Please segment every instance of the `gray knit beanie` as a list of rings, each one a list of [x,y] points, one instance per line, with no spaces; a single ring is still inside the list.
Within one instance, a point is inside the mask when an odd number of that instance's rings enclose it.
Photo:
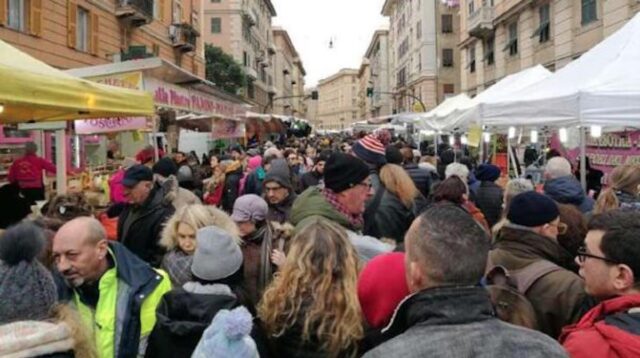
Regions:
[[[243,259],[243,255],[238,243],[234,239],[231,234],[215,226],[208,226],[198,230],[196,235],[197,245],[193,258],[191,269],[193,275],[201,280],[210,281],[217,281],[228,277],[234,274],[242,267]]]
[[[45,240],[43,231],[33,223],[25,222],[9,228],[0,238],[0,325],[16,321],[29,320],[42,320],[48,318],[50,310],[56,302],[56,288],[51,273],[37,260],[37,256],[44,250]]]

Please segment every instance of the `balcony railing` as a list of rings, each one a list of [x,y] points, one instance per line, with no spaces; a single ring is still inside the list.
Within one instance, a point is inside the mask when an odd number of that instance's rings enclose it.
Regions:
[[[175,24],[170,27],[169,31],[170,37],[172,41],[172,46],[176,49],[182,52],[190,52],[196,50],[196,39],[198,35],[199,35],[197,31],[194,31],[190,24]]]
[[[474,37],[481,38],[485,38],[489,36],[493,33],[494,29],[493,23],[494,15],[494,10],[492,6],[485,5],[480,7],[470,14],[468,20],[468,24],[469,34]]]
[[[116,10],[116,16],[119,18],[128,20],[133,26],[141,26],[149,23],[153,20],[154,0],[119,0]]]

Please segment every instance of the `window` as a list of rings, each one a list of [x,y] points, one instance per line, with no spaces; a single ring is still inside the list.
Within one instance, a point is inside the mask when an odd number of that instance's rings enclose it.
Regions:
[[[352,119],[355,119],[353,120],[357,119],[357,113],[356,111],[352,111]]]
[[[495,38],[496,37],[492,36],[485,41],[484,46],[484,57],[483,59],[488,66],[493,65],[495,62]]]
[[[453,94],[455,89],[454,84],[443,84],[443,92],[445,95],[449,94]]]
[[[474,73],[476,69],[476,65],[475,48],[475,44],[473,44],[468,50],[468,57],[469,61],[468,66],[470,73]]]
[[[213,17],[212,19],[211,17],[211,33],[216,34],[222,33],[221,32],[221,18],[217,17]]]
[[[250,60],[250,58],[247,52],[245,50],[243,53],[243,65],[245,66],[249,66]]]
[[[406,69],[403,67],[397,74],[397,86],[400,87],[404,86],[406,83]]]
[[[539,43],[543,43],[548,41],[550,37],[550,4],[546,4],[539,7],[539,19],[540,21],[539,26],[535,32],[533,33],[532,37],[538,36],[539,40]]]
[[[422,69],[422,57],[420,51],[418,54],[417,69],[417,70],[419,73]]]
[[[221,0],[211,0],[211,3],[221,3]]]
[[[519,53],[518,52],[518,31],[517,22],[513,22],[515,23],[510,24],[508,28],[508,41],[506,45],[503,49],[503,51],[509,50],[509,54],[510,56],[514,56]]]
[[[77,7],[76,37],[76,45],[75,47],[77,50],[87,52],[89,49],[89,12],[85,9],[81,7]]]
[[[446,49],[442,49],[442,66],[445,67],[453,67],[454,63],[454,56],[453,49],[448,49],[444,48]]]
[[[248,81],[247,86],[247,93],[249,98],[254,99],[255,97],[255,87],[253,81]]]
[[[7,26],[10,28],[21,31],[25,31],[27,27],[28,19],[29,7],[28,0],[8,0],[7,4],[8,6],[8,11]]]
[[[398,59],[402,59],[407,52],[408,52],[409,48],[408,38],[405,38],[403,42],[399,45],[398,50]]]
[[[474,12],[475,11],[474,2],[473,0],[470,0],[468,6],[468,13],[470,17]]]
[[[419,39],[421,38],[422,32],[422,22],[420,21],[418,21],[416,25],[416,38]]]
[[[442,15],[441,16],[441,22],[442,30],[441,28],[442,33],[453,33],[453,15],[449,14],[444,14]]]
[[[597,20],[597,13],[596,4],[597,6],[596,0],[581,0],[582,14],[582,22],[581,20],[582,25],[586,25],[592,22]]]

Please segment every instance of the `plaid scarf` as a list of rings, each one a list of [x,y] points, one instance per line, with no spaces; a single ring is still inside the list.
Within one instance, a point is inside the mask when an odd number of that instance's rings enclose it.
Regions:
[[[337,194],[328,188],[322,189],[322,193],[327,201],[341,214],[347,218],[352,227],[356,230],[362,229],[364,223],[364,219],[362,214],[357,214],[355,215],[350,213],[345,206],[338,201]]]

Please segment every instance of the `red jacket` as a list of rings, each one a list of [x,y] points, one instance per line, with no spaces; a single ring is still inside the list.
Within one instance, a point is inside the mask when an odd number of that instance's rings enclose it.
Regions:
[[[56,167],[50,162],[33,154],[28,154],[23,157],[16,160],[10,168],[8,176],[9,182],[16,183],[23,189],[38,189],[43,187],[42,171],[45,170],[52,173],[56,173]]]
[[[604,301],[586,313],[578,323],[564,328],[560,338],[560,342],[568,352],[572,358],[589,357],[607,358],[622,357],[640,357],[640,335],[632,333],[629,329],[640,333],[640,317],[637,312],[632,315],[627,312],[632,308],[640,307],[640,294],[622,296]]]

